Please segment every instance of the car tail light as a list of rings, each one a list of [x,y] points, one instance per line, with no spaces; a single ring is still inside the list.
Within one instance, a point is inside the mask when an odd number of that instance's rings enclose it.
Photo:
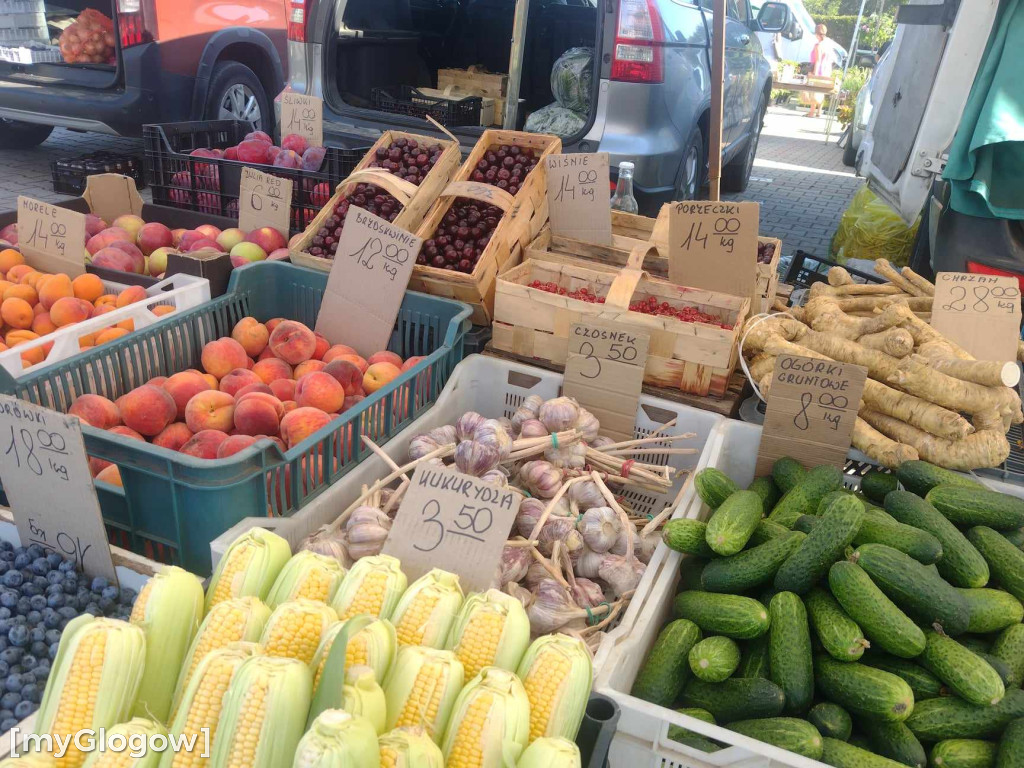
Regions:
[[[151,41],[154,37],[156,31],[148,27],[141,0],[118,0],[117,9],[119,14],[117,18],[121,47],[125,48]]]
[[[287,36],[289,41],[298,42],[307,42],[307,27],[314,15],[316,0],[288,0],[288,17]]]
[[[654,0],[620,0],[611,72],[611,79],[616,81],[640,83],[659,83],[663,81],[663,55],[664,35],[661,19]]]
[[[968,273],[1001,276],[1013,277],[1017,279],[1020,290],[1024,293],[1024,273],[1013,272],[992,267],[968,260],[966,264]]]

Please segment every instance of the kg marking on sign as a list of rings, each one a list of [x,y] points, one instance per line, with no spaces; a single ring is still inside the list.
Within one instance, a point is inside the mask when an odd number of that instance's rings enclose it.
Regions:
[[[931,325],[979,360],[1007,362],[1016,361],[1021,319],[1021,291],[1016,277],[965,273],[941,272],[937,274],[935,294],[933,298]]]
[[[607,153],[550,155],[545,158],[550,225],[553,234],[597,244],[609,245],[612,241],[611,214],[608,191],[609,187],[609,158]]]
[[[759,204],[750,202],[686,201],[672,204],[669,214],[669,276],[672,283],[753,298],[756,287],[757,243],[759,220]]]

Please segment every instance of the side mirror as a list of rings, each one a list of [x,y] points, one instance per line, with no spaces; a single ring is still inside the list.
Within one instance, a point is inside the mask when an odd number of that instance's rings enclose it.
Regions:
[[[757,20],[761,31],[773,33],[783,31],[790,25],[791,17],[791,12],[789,8],[785,3],[768,1],[764,3],[758,13]]]
[[[791,41],[797,41],[802,39],[804,34],[803,29],[799,22],[793,19],[788,30],[783,32],[782,36]]]

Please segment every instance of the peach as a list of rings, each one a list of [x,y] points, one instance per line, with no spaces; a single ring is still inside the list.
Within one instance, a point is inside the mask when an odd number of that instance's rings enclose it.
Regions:
[[[336,357],[335,360],[344,360],[352,363],[359,369],[361,373],[365,374],[369,366],[367,360],[357,354],[344,354]]]
[[[116,218],[112,223],[112,227],[121,229],[129,233],[134,241],[138,234],[145,225],[144,221],[141,217],[131,214],[124,214]]]
[[[219,380],[214,375],[207,373],[203,373],[201,374],[208,383],[211,389],[218,389],[219,385]]]
[[[35,317],[32,306],[25,299],[11,297],[13,298],[5,298],[0,306],[0,316],[7,325],[17,329],[27,329],[31,327]]]
[[[409,370],[414,367],[426,358],[423,356],[414,356],[405,360],[405,361],[401,366],[401,371],[405,371]]]
[[[248,356],[241,344],[228,336],[206,344],[202,350],[201,359],[204,370],[220,379],[236,368],[247,368]]]
[[[116,426],[108,430],[111,434],[116,434],[135,440],[145,442],[145,438],[135,430],[122,424],[123,425]],[[117,399],[119,404],[124,396]]]
[[[368,394],[374,393],[399,376],[401,372],[398,366],[385,362],[378,362],[368,367],[363,376],[363,390]]]
[[[154,251],[160,248],[165,248],[173,245],[173,236],[170,229],[164,224],[157,222],[150,222],[142,226],[139,230],[136,237],[136,243],[144,255],[148,256]]]
[[[166,427],[175,420],[177,408],[170,394],[162,387],[147,384],[130,391],[121,400],[120,405],[121,417],[125,425],[143,435],[150,437],[157,435]]]
[[[246,385],[234,393],[234,396],[236,403],[247,394],[257,392],[265,394],[274,395],[272,388],[261,381],[259,382]]]
[[[180,449],[181,453],[203,459],[216,459],[219,446],[230,437],[225,432],[215,429],[204,429],[194,434]]]
[[[168,377],[162,375],[153,377],[145,383],[156,386],[163,386],[168,379]]]
[[[129,232],[117,226],[106,229],[90,238],[86,244],[86,249],[90,255],[95,256],[97,252],[109,246],[115,242],[134,242],[134,238]]]
[[[343,355],[353,355],[357,354],[355,350],[347,345],[338,344],[330,347],[321,358],[325,363],[329,363]]]
[[[219,445],[217,455],[218,459],[226,458],[235,454],[254,444],[258,438],[254,436],[240,434],[230,436]]]
[[[194,371],[186,371],[173,374],[163,385],[164,389],[170,394],[176,405],[176,416],[178,420],[184,420],[187,403],[198,393],[212,389],[210,385],[203,375]]]
[[[51,333],[57,330],[57,326],[53,322],[48,312],[43,311],[37,314],[33,320],[31,330],[41,336]]]
[[[116,302],[116,307],[121,308],[137,302],[143,301],[149,297],[143,287],[135,285],[126,288],[118,294]]]
[[[245,317],[236,324],[232,330],[231,337],[240,344],[249,356],[256,357],[266,349],[269,339],[269,332],[265,326],[252,317]]]
[[[114,402],[103,396],[94,394],[84,394],[77,398],[68,411],[69,414],[74,415],[91,426],[104,430],[120,425],[121,421],[120,413]]]
[[[287,239],[277,229],[268,226],[253,230],[248,233],[246,237],[246,241],[258,245],[265,253],[269,253],[279,248],[287,246]]]
[[[285,413],[291,412],[297,408],[297,403],[293,400],[289,400],[287,401],[282,401]]]
[[[308,407],[297,407],[285,414],[281,422],[281,433],[289,449],[300,443],[327,425],[331,420],[331,416],[318,408]]]
[[[283,402],[288,401],[294,401],[295,397],[295,392],[296,382],[291,379],[285,379],[276,379],[270,382],[269,386],[272,392],[277,398]]]
[[[235,409],[235,425],[238,433],[248,435],[275,435],[279,432],[281,420],[284,414],[283,405],[275,396],[258,393],[251,393],[241,398],[238,402]]]
[[[264,383],[269,384],[278,379],[292,379],[293,374],[292,367],[282,360],[276,357],[270,357],[257,361],[254,365],[252,370]]]
[[[86,301],[72,297],[64,297],[56,301],[50,309],[50,317],[54,325],[61,327],[71,324],[81,322],[90,317],[94,308]]]
[[[100,278],[94,274],[86,273],[76,277],[72,282],[73,295],[77,298],[92,302],[95,302],[98,298],[104,294],[104,287]]]
[[[125,272],[135,272],[136,262],[131,255],[113,246],[109,246],[98,251],[92,258],[91,263],[98,267],[102,267]]]
[[[322,360],[325,354],[330,347],[330,343],[326,338],[326,337],[319,333],[314,331],[314,335],[316,339],[316,346],[313,355],[313,359],[318,360]]]
[[[39,290],[39,303],[48,311],[59,298],[74,297],[74,289],[70,278],[67,275],[61,274],[51,276]]]
[[[272,350],[268,346],[256,357],[256,362],[268,359],[278,359],[273,354]]]
[[[192,431],[183,422],[176,422],[169,425],[156,436],[152,441],[154,445],[174,451],[178,451],[190,440],[193,435]]]
[[[107,328],[96,335],[95,342],[97,346],[110,342],[128,335],[129,332],[122,328],[118,328]]]
[[[8,248],[0,251],[0,272],[6,273],[14,267],[25,263],[24,258],[17,250]]]
[[[226,433],[233,429],[235,404],[234,398],[229,394],[215,390],[202,391],[192,397],[187,404],[185,414],[185,421],[189,428],[195,433],[208,429],[216,429]]]
[[[96,474],[95,480],[118,486],[123,488],[123,484],[118,466],[114,464],[109,464]]]
[[[279,324],[287,320],[284,318],[273,318],[265,323],[265,324],[269,332],[272,333]]]
[[[323,372],[335,378],[343,388],[346,396],[363,395],[363,373],[355,364],[347,360],[338,359],[328,363]]]
[[[146,257],[142,252],[135,244],[126,242],[119,241],[111,244],[109,247],[122,251],[130,257],[132,265],[131,272],[138,274],[146,274]]]
[[[297,379],[295,390],[295,400],[299,407],[314,407],[329,413],[334,413],[340,409],[345,399],[345,392],[341,384],[332,375],[322,372],[312,372]]]
[[[379,362],[385,362],[390,363],[401,370],[403,363],[402,358],[394,352],[386,351],[381,351],[375,353],[368,358],[367,359],[367,364],[371,366]]]
[[[343,413],[356,405],[360,402],[365,399],[365,395],[359,394],[354,395],[347,395],[340,412]]]
[[[283,321],[270,333],[269,346],[275,355],[290,364],[294,365],[311,359],[316,347],[316,339],[312,331],[302,323],[295,321]]]
[[[219,387],[220,391],[225,392],[234,397],[238,390],[250,384],[260,384],[264,383],[260,377],[247,368],[235,368],[220,380]]]
[[[296,380],[309,373],[323,370],[325,365],[321,360],[311,359],[301,363],[295,367],[293,376]]]

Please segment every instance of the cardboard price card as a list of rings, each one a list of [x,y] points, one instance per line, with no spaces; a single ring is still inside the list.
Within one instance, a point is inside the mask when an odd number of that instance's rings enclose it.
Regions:
[[[757,241],[759,226],[759,204],[750,202],[685,201],[672,204],[670,211],[668,248],[669,276],[671,282],[679,285],[721,292],[743,297],[752,297],[756,287]]]
[[[589,321],[574,324],[570,327],[568,353],[562,394],[575,398],[584,407],[595,415],[601,423],[602,433],[618,440],[632,439],[650,340],[649,334],[617,323]]]
[[[387,347],[422,241],[410,233],[366,211],[353,207],[346,218],[315,327],[333,343],[345,343],[355,348],[360,355],[367,357]]]
[[[768,475],[775,460],[785,456],[795,458],[808,468],[828,463],[843,466],[849,451],[867,372],[863,366],[791,355],[778,355],[774,370],[757,462],[756,475]]]
[[[83,214],[23,196],[17,198],[19,247],[38,269],[53,273],[63,272],[73,278],[85,272],[84,260],[86,236],[86,220]]]
[[[935,296],[933,300],[931,326],[981,360],[1006,362],[1016,360],[1022,314],[1020,285],[1015,277],[951,272],[937,273]]]
[[[262,172],[253,168],[243,167],[240,183],[239,204],[239,227],[247,232],[266,226],[276,229],[288,240],[290,232],[290,223],[293,183],[291,179],[283,178]]]
[[[549,155],[546,159],[547,190],[551,230],[553,234],[602,245],[612,244],[611,214],[609,194],[609,153]]]
[[[297,134],[304,137],[310,146],[323,146],[323,100],[317,97],[285,91],[281,95],[281,114],[280,133],[282,138],[290,134]]]
[[[71,560],[88,575],[105,577],[117,584],[115,572],[95,488],[90,473],[79,420],[3,394],[0,398],[0,479],[9,501],[22,544],[28,546],[34,543]]]
[[[410,582],[435,567],[459,574],[463,591],[484,591],[492,586],[503,548],[512,528],[522,497],[517,490],[497,486],[448,467],[421,465],[416,468],[400,505],[382,552],[398,558]]]

